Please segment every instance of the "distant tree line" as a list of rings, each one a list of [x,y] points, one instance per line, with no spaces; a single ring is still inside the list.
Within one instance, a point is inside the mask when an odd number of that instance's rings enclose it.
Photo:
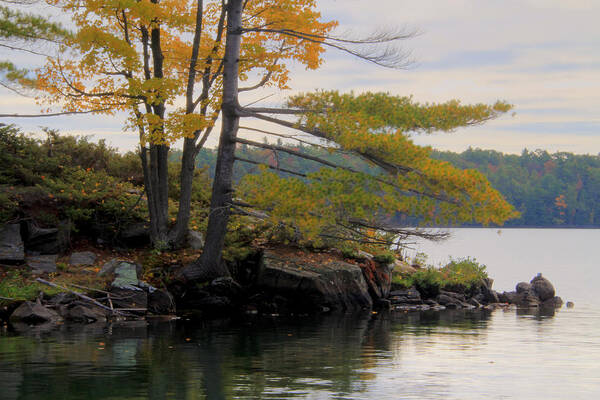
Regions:
[[[461,153],[433,151],[433,158],[446,161],[461,169],[476,169],[483,173],[497,190],[521,213],[521,217],[506,222],[505,226],[520,227],[600,227],[600,155],[580,155],[564,152],[559,152],[552,154],[542,150],[529,151],[525,149],[520,155],[504,154],[494,150],[469,149]],[[276,153],[270,150],[251,148],[242,144],[238,149],[237,156],[242,159],[268,165],[284,175],[288,169],[305,174],[319,170],[320,165],[309,160],[291,156],[281,152]],[[293,145],[295,150],[326,158],[335,163],[364,171],[371,167],[359,159],[338,153],[329,154],[326,150],[304,145]],[[202,149],[197,158],[198,166],[207,168],[210,174],[214,173],[216,151],[209,149]],[[245,175],[259,172],[259,166],[250,162],[241,162],[236,164],[234,176],[237,182]],[[394,218],[394,222],[401,224],[409,224],[417,222],[399,215]],[[175,151],[172,157],[176,160],[181,155]]]

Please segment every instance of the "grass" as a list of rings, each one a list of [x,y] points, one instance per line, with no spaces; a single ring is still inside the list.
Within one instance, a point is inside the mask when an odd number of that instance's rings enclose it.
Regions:
[[[37,297],[40,292],[52,295],[59,293],[60,289],[50,287],[37,282],[30,275],[19,269],[14,269],[3,272],[0,272],[0,297],[15,300],[31,300]],[[0,299],[0,303],[12,301],[10,300]]]

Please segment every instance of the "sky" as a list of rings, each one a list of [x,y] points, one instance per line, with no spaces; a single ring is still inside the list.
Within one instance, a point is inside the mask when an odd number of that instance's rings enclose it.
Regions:
[[[495,150],[507,153],[520,153],[524,148],[591,154],[600,154],[600,25],[597,21],[600,14],[600,0],[316,0],[324,18],[339,20],[339,33],[351,32],[354,36],[366,35],[376,31],[401,27],[419,32],[417,36],[401,43],[401,49],[409,54],[413,62],[407,69],[397,70],[383,68],[333,50],[326,51],[324,65],[316,71],[307,71],[301,66],[292,66],[291,90],[283,92],[272,89],[247,95],[242,100],[242,104],[269,95],[268,105],[275,105],[291,94],[319,89],[336,89],[344,92],[385,91],[395,95],[411,95],[420,102],[440,102],[458,98],[464,103],[492,103],[499,99],[514,104],[515,112],[480,126],[459,129],[453,132],[414,137],[415,142],[442,150],[463,151],[469,147]],[[1,119],[2,123],[15,123],[27,131],[40,131],[41,126],[55,128],[67,134],[84,134],[106,139],[109,144],[122,150],[133,150],[137,142],[137,134],[122,132],[123,119],[103,116],[70,116],[39,119]],[[4,112],[29,113],[40,111],[30,99],[20,98],[9,92],[0,90],[0,107]],[[216,145],[218,129],[208,143]]]

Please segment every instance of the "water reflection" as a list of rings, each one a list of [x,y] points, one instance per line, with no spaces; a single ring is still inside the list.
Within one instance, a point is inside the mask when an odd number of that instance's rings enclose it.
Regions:
[[[372,314],[353,316],[333,316],[312,320],[302,319],[288,320],[214,321],[202,323],[179,322],[128,322],[112,324],[41,326],[34,328],[16,325],[13,332],[0,336],[0,399],[36,399],[43,393],[45,399],[86,398],[90,399],[181,398],[189,399],[204,398],[293,398],[322,392],[334,396],[356,395],[365,391],[370,381],[376,378],[376,368],[398,356],[397,350],[407,336],[424,336],[443,333],[461,337],[462,342],[482,339],[472,331],[484,331],[491,314],[486,311],[472,312],[456,310],[447,312]]]

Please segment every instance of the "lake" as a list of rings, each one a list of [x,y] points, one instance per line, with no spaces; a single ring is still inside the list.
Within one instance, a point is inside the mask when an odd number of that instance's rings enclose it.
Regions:
[[[92,325],[63,325],[56,329],[0,330],[0,399],[231,399],[282,399],[287,398],[328,399],[594,399],[600,395],[600,302],[596,285],[600,284],[600,274],[597,265],[600,253],[600,231],[596,230],[488,229],[456,229],[451,239],[441,244],[419,244],[419,251],[430,253],[430,263],[444,263],[448,257],[472,256],[487,266],[498,290],[512,290],[517,281],[528,281],[540,271],[551,280],[562,298],[576,302],[574,308],[541,313],[527,310],[416,312],[385,313],[311,318],[279,318],[197,322],[181,320],[168,322],[150,321]]]

